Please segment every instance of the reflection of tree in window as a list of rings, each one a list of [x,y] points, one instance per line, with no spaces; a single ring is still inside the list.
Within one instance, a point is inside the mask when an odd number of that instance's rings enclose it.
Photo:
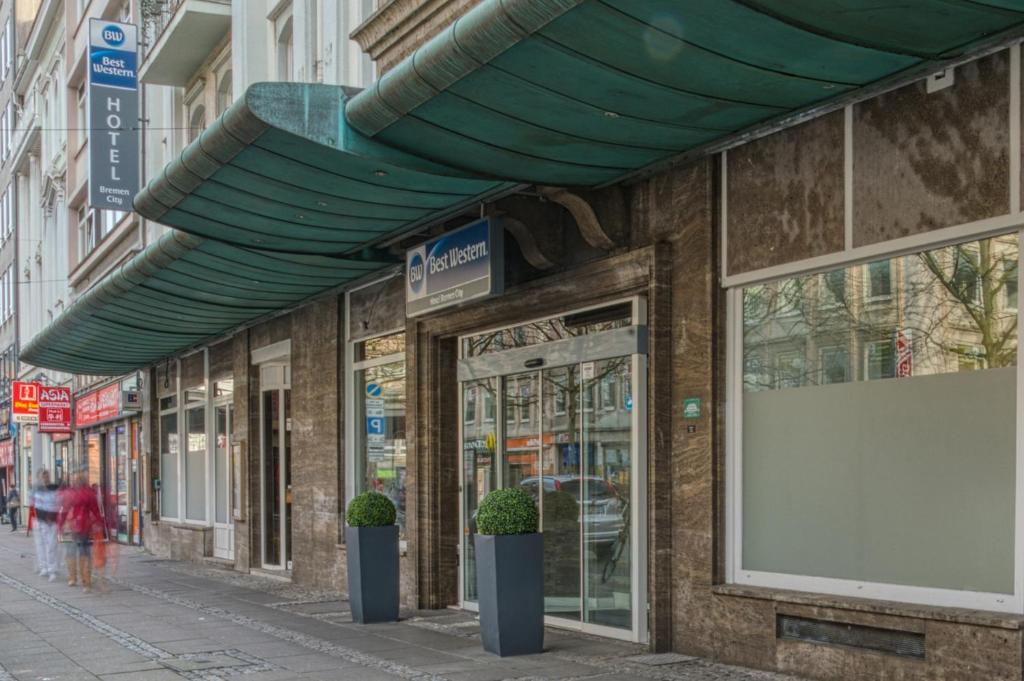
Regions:
[[[846,300],[846,270],[840,269],[825,273],[822,277],[824,291],[823,302],[827,305],[843,304]]]
[[[1015,259],[1003,259],[1003,279],[1005,295],[1005,302],[1008,309],[1016,310],[1018,306],[1018,293],[1019,289],[1018,266],[1018,261]]]
[[[983,369],[1016,364],[1018,275],[1016,266],[1019,250],[1016,235],[1007,235],[877,262],[751,286],[743,290],[744,391],[867,380],[895,376],[898,361],[904,377],[946,373],[971,368]],[[904,343],[897,358],[895,339],[898,334]],[[804,348],[802,361],[795,358],[796,347]]]
[[[955,254],[952,273],[950,279],[956,295],[959,300],[970,303],[977,303],[980,277],[976,256],[959,247],[955,249]]]
[[[802,351],[792,351],[778,354],[777,388],[787,388],[798,387],[802,385],[804,381],[804,356]]]

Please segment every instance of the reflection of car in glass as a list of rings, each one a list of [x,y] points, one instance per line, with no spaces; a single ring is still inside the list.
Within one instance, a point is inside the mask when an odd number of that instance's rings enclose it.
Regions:
[[[522,479],[519,485],[537,499],[541,483],[545,493],[559,491],[572,495],[581,505],[581,521],[584,525],[585,542],[599,551],[609,550],[616,540],[626,521],[624,512],[626,503],[613,483],[597,476],[561,475],[541,476]]]

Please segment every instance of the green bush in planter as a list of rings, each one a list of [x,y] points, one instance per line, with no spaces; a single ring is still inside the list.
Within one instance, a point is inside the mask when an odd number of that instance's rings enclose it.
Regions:
[[[493,491],[487,495],[480,505],[477,514],[477,529],[480,534],[489,535],[514,535],[534,533],[538,531],[539,512],[533,498],[523,489],[517,487]]]
[[[381,527],[394,525],[396,521],[396,508],[389,498],[377,492],[368,491],[356,496],[349,504],[346,516],[347,522],[350,527]]]

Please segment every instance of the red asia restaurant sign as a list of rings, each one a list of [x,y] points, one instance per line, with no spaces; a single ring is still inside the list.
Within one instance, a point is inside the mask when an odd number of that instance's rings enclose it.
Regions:
[[[111,420],[117,417],[120,411],[120,383],[115,383],[77,398],[75,405],[75,428],[81,428]]]
[[[41,386],[39,392],[39,431],[45,433],[66,433],[71,431],[71,390],[67,387],[59,387]]]
[[[34,424],[38,422],[39,414],[39,395],[40,385],[36,383],[15,381],[12,385],[12,420],[16,423],[23,423]]]

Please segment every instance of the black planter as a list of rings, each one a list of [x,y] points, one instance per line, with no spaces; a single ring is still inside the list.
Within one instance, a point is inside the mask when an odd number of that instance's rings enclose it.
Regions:
[[[350,605],[354,622],[362,624],[397,621],[399,614],[399,554],[398,550],[399,528],[395,525],[383,527],[346,527],[346,551]]]
[[[515,655],[543,653],[544,631],[544,605],[543,601],[544,571],[543,534],[535,533],[523,535],[474,535],[481,636],[484,649],[503,657]]]

